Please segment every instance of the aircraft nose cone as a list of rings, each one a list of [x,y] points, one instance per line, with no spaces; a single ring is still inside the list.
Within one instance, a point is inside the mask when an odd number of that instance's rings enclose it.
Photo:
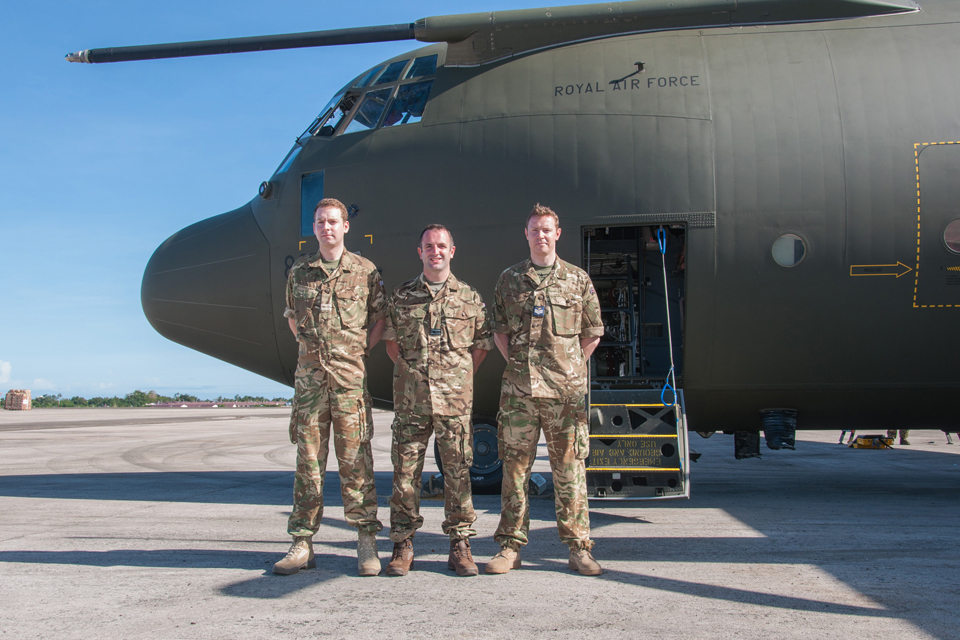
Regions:
[[[282,372],[274,331],[269,272],[269,245],[253,216],[251,206],[247,204],[239,209],[210,218],[185,228],[167,239],[154,253],[145,269],[141,290],[141,303],[148,321],[163,336],[180,344],[280,382],[286,382]]]

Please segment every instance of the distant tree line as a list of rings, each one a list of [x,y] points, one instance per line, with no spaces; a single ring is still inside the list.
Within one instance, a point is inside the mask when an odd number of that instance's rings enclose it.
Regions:
[[[144,392],[140,390],[136,390],[121,397],[99,397],[85,398],[78,395],[68,399],[59,394],[42,395],[32,398],[32,407],[37,408],[68,407],[141,407],[157,403],[182,402],[215,402],[219,403],[234,402],[290,402],[291,398],[276,397],[271,399],[260,396],[246,396],[236,395],[232,398],[220,396],[212,400],[201,400],[196,396],[182,393],[178,393],[171,396],[165,396],[152,391]],[[0,400],[0,407],[5,405],[5,394]]]

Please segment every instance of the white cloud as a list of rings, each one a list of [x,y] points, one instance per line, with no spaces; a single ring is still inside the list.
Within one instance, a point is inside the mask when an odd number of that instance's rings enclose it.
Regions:
[[[4,384],[10,382],[11,376],[11,369],[12,371],[11,363],[3,361],[0,361],[0,384]]]
[[[55,390],[57,387],[56,383],[42,378],[36,378],[33,382],[33,389],[42,390]]]

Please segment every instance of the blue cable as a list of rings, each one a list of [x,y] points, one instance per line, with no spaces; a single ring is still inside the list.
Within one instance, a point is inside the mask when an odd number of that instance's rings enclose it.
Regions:
[[[665,257],[667,238],[666,232],[664,227],[660,226],[657,231],[657,238],[660,251],[662,255],[664,283],[664,292],[667,314],[668,340],[671,366],[666,377],[664,385],[661,394],[661,402],[664,406],[676,406],[678,399],[676,389],[671,383],[675,370],[675,366],[673,362],[673,355],[672,332],[670,326],[668,291],[668,287],[665,262]],[[665,398],[666,390],[669,388],[673,396],[673,400],[671,404],[667,405]]]
[[[671,374],[673,373],[674,368],[673,365],[667,375],[664,385],[662,389],[660,398],[662,406],[674,406],[677,402],[677,396],[676,391],[670,383]],[[673,396],[673,400],[670,404],[666,403],[665,396],[667,389],[669,389]]]

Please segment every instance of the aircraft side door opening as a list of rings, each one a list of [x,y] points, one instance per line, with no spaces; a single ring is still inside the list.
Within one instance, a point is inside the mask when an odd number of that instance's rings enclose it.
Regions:
[[[682,388],[685,282],[685,255],[686,227],[683,223],[658,226],[582,227],[584,265],[599,297],[605,332],[592,359],[589,406],[591,451],[587,467],[588,494],[595,499],[660,499],[689,497],[689,450]]]

